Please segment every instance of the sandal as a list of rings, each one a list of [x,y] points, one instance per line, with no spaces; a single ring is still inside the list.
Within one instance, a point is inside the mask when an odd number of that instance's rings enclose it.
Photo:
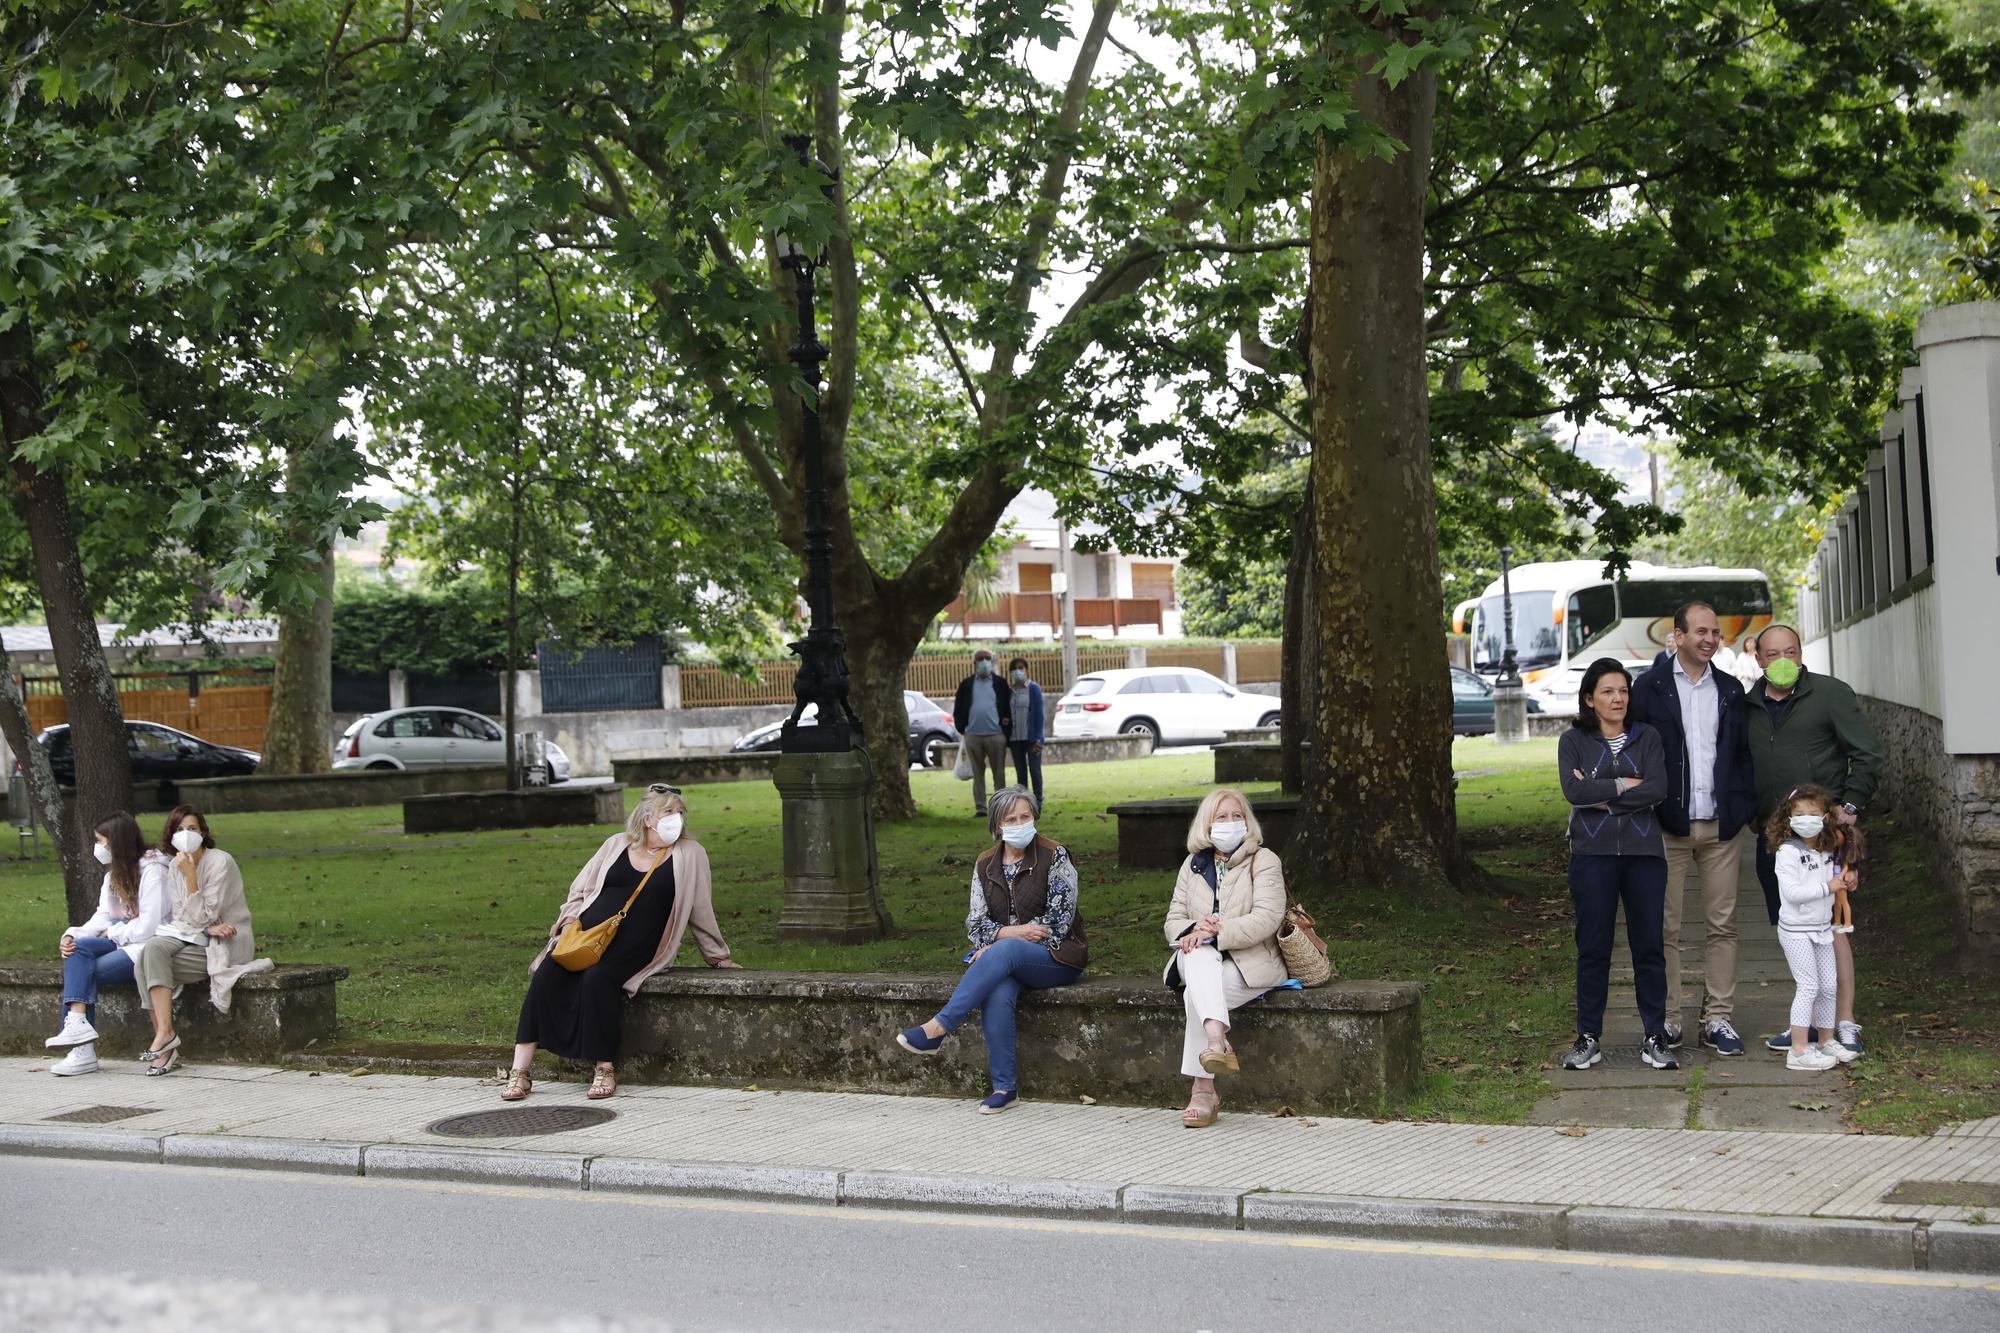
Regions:
[[[145,1072],[147,1076],[162,1076],[172,1071],[179,1062],[179,1044],[177,1040],[157,1053],[156,1057],[148,1066]]]
[[[1189,1106],[1183,1111],[1182,1122],[1185,1128],[1201,1128],[1213,1125],[1219,1116],[1219,1095],[1212,1090],[1198,1091],[1192,1092]]]
[[[180,1044],[180,1037],[176,1034],[165,1046],[156,1049],[148,1048],[139,1053],[137,1057],[140,1061],[149,1064],[154,1062],[167,1052],[177,1048]]]
[[[530,1071],[523,1069],[514,1069],[509,1072],[505,1087],[500,1096],[503,1101],[514,1102],[526,1098],[533,1090],[533,1079]]]
[[[616,1092],[617,1082],[615,1071],[608,1069],[597,1069],[587,1094],[588,1099],[597,1100],[608,1098]]]
[[[1210,1047],[1204,1050],[1198,1058],[1203,1069],[1211,1076],[1223,1073],[1233,1073],[1240,1072],[1240,1062],[1232,1047],[1225,1045],[1221,1047]]]

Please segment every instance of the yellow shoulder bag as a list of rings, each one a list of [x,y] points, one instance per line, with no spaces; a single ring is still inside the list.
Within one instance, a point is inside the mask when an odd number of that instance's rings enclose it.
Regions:
[[[607,950],[624,918],[657,869],[667,858],[663,856],[648,870],[625,904],[616,915],[588,929],[581,929],[579,920],[572,920],[551,950],[550,958],[569,971],[582,971],[599,962]]]

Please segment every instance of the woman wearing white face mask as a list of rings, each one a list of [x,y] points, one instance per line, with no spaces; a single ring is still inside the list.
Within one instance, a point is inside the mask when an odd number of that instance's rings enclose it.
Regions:
[[[229,1012],[234,984],[244,975],[272,968],[270,959],[255,959],[254,936],[240,869],[230,854],[217,848],[201,811],[183,804],[170,813],[162,835],[162,852],[174,855],[167,877],[172,911],[138,956],[135,979],[143,1002],[149,1007],[155,1032],[153,1043],[140,1057],[151,1075],[163,1075],[177,1067],[181,1040],[172,1023],[172,998],[184,983],[208,981],[208,998],[218,1011]]]
[[[567,1058],[596,1062],[588,1097],[601,1100],[614,1094],[625,1001],[646,979],[670,964],[690,926],[700,951],[711,967],[735,968],[712,908],[709,858],[702,845],[684,836],[686,806],[679,788],[652,783],[635,807],[624,830],[608,839],[575,878],[548,936],[548,944],[531,965],[532,978],[520,1012],[512,1070],[501,1098],[516,1102],[532,1092],[531,1064],[538,1047]],[[572,920],[587,930],[620,917],[613,939],[595,964],[572,972],[548,956]]]
[[[1039,804],[1026,788],[1011,785],[996,792],[989,803],[989,826],[997,842],[976,860],[966,932],[973,947],[968,967],[943,1010],[923,1024],[899,1032],[897,1042],[904,1050],[923,1055],[935,1054],[954,1030],[975,1011],[980,1012],[988,1051],[991,1094],[978,1104],[982,1114],[1002,1112],[1018,1101],[1014,1013],[1021,991],[1071,984],[1081,977],[1088,960],[1087,940],[1077,909],[1078,879],[1068,849],[1036,832]]]
[[[112,986],[135,981],[138,958],[165,916],[168,899],[167,858],[148,846],[133,816],[120,811],[96,826],[93,854],[106,869],[97,912],[87,921],[64,932],[58,949],[64,961],[64,1020],[60,1032],[45,1043],[50,1048],[68,1048],[66,1055],[48,1068],[57,1077],[97,1073],[95,1013],[99,992]]]
[[[1229,1040],[1230,1012],[1284,982],[1289,975],[1276,940],[1287,906],[1280,858],[1261,845],[1261,831],[1247,798],[1239,790],[1212,790],[1199,807],[1187,835],[1189,856],[1179,871],[1163,930],[1172,950],[1162,980],[1182,991],[1186,1016],[1182,1072],[1194,1080],[1190,1103],[1183,1113],[1183,1125],[1192,1128],[1211,1126],[1220,1114],[1215,1075],[1238,1072],[1241,1063]]]

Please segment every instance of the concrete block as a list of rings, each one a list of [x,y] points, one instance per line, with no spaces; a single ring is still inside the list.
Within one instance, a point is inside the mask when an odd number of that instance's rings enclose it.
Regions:
[[[1687,1099],[1684,1087],[1677,1084],[1650,1088],[1613,1088],[1575,1091],[1565,1090],[1542,1099],[1531,1109],[1527,1123],[1538,1125],[1612,1126],[1678,1129],[1685,1125]]]
[[[190,1003],[191,987],[176,1007],[176,1025],[183,1038],[183,1057],[192,1060],[227,1059],[269,1061],[316,1040],[331,1041],[336,1029],[335,983],[348,975],[344,967],[322,964],[282,964],[270,971],[244,976],[236,986],[230,1013],[219,1013],[202,994],[200,1003]],[[62,970],[54,961],[0,963],[0,1048],[44,1054],[50,1015],[60,1009]],[[151,1017],[139,1005],[135,988],[123,986],[109,989],[100,997],[96,1026],[102,1035],[99,1053],[114,1056],[138,1052],[152,1041]]]
[[[508,782],[505,764],[483,764],[407,770],[340,770],[314,775],[269,775],[189,780],[176,784],[180,800],[193,804],[211,814],[350,808],[396,803],[415,796],[435,793],[504,791]]]
[[[1186,832],[1201,799],[1193,796],[1126,801],[1106,808],[1118,823],[1118,864],[1121,869],[1177,869],[1186,858]],[[1257,797],[1254,808],[1265,837],[1265,845],[1282,854],[1292,831],[1300,803],[1296,796]]]
[[[363,1153],[363,1173],[369,1177],[408,1178],[499,1184],[583,1188],[585,1158],[581,1155],[532,1153],[464,1148],[391,1145],[368,1145]]]
[[[553,787],[531,788],[518,791],[472,792],[414,797],[403,802],[404,832],[408,834],[581,825],[622,824],[625,818],[623,789],[615,785],[587,786],[569,784]]]
[[[613,779],[620,787],[643,787],[654,782],[664,782],[678,787],[721,783],[773,781],[781,754],[772,751],[697,755],[617,755],[612,758]]]
[[[1938,1221],[1930,1224],[1928,1231],[1928,1267],[1931,1271],[1982,1274],[2000,1274],[2000,1224],[1976,1225],[1950,1221]]]
[[[1811,1217],[1782,1217],[1615,1208],[1575,1207],[1568,1216],[1568,1248],[1575,1250],[1906,1270],[1915,1268],[1915,1224]]]
[[[1254,783],[1280,781],[1282,774],[1282,752],[1278,742],[1227,742],[1213,747],[1214,779],[1217,785],[1246,785]],[[1263,803],[1259,802],[1260,818]]]
[[[1558,1206],[1450,1201],[1389,1199],[1330,1195],[1259,1193],[1243,1196],[1243,1225],[1246,1230],[1307,1232],[1363,1236],[1381,1239],[1435,1240],[1561,1249],[1564,1208]]]
[[[174,1134],[163,1140],[163,1160],[170,1164],[251,1168],[343,1175],[361,1175],[363,1147],[360,1143],[233,1136]]]
[[[161,1136],[86,1127],[47,1125],[0,1125],[0,1154],[70,1157],[109,1160],[161,1160]]]
[[[1840,1132],[1842,1111],[1851,1099],[1844,1079],[1832,1073],[1819,1076],[1819,1082],[1788,1086],[1743,1085],[1732,1087],[1704,1086],[1699,1122],[1702,1129],[1763,1130],[1831,1134]],[[1826,1110],[1807,1110],[1794,1103],[1825,1104]]]
[[[1123,1191],[1121,1212],[1126,1220],[1159,1224],[1228,1228],[1233,1229],[1241,1225],[1243,1192],[1237,1190],[1155,1185],[1130,1185]]]
[[[594,1192],[658,1193],[811,1202],[834,1204],[839,1201],[839,1172],[831,1170],[777,1166],[699,1163],[674,1163],[642,1159],[605,1157],[591,1159],[587,1169],[587,1188]]]
[[[841,1180],[841,1202],[853,1205],[1097,1217],[1115,1217],[1119,1211],[1119,1186],[1107,1183],[963,1176],[941,1176],[895,1172],[847,1172]]]

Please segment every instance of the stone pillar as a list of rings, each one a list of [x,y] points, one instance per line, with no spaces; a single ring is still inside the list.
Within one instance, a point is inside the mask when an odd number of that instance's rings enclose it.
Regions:
[[[778,939],[841,944],[866,942],[880,937],[890,929],[890,919],[880,900],[872,821],[868,815],[872,773],[865,750],[785,754],[779,759],[774,780],[781,798],[783,839],[783,900],[776,930]]]
[[[540,717],[543,713],[540,683],[540,674],[537,669],[511,672],[513,682],[516,723],[520,723],[524,719]],[[502,673],[502,691],[507,687],[508,673]]]
[[[1127,648],[1127,668],[1135,669],[1145,667],[1147,663],[1147,649],[1141,646]]]
[[[388,673],[388,707],[393,710],[409,707],[409,694],[407,673],[400,669],[391,669]]]
[[[1529,739],[1524,688],[1516,681],[1511,683],[1496,684],[1493,691],[1493,700],[1495,724],[1494,739],[1497,744],[1521,743]]]
[[[1223,679],[1232,686],[1238,682],[1237,647],[1233,642],[1226,642],[1222,645],[1223,655]]]
[[[669,711],[676,711],[682,707],[680,666],[676,665],[666,665],[661,668],[662,692],[662,709]]]

